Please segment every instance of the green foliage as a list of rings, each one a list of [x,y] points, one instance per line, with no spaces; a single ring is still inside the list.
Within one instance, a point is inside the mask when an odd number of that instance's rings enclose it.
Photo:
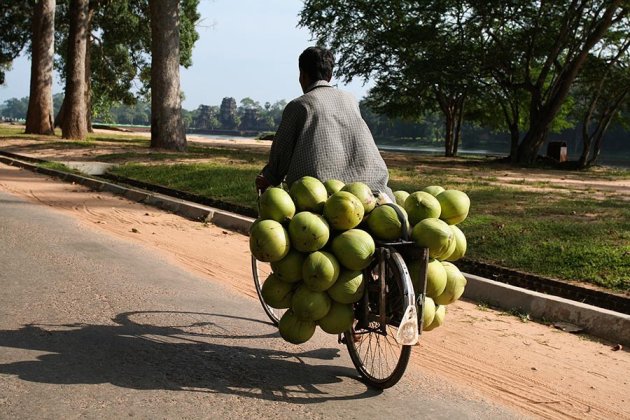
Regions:
[[[466,96],[476,89],[479,71],[478,46],[479,41],[478,30],[469,18],[469,6],[458,0],[441,0],[420,2],[399,0],[391,1],[360,0],[340,2],[331,2],[324,0],[306,0],[300,15],[300,25],[309,28],[320,44],[329,45],[337,55],[338,67],[335,74],[348,81],[356,77],[365,79],[374,78],[375,84],[368,95],[368,105],[376,111],[391,116],[415,119],[427,112],[442,112],[449,128],[445,131],[447,154],[453,153],[453,141],[458,138],[459,132],[456,122],[463,106]]]
[[[7,99],[4,103],[0,112],[0,116],[11,119],[24,120],[26,119],[26,115],[28,108],[28,97],[19,98],[13,98]]]
[[[149,94],[151,39],[148,0],[110,0],[106,2],[90,2],[90,7],[93,14],[91,25],[90,51],[91,69],[92,110],[95,118],[105,120],[110,119],[109,110],[115,104],[134,105],[140,96],[147,100]],[[186,68],[192,65],[192,50],[199,37],[195,27],[200,18],[197,8],[200,0],[180,0],[180,64]],[[60,77],[65,80],[65,63],[67,52],[68,0],[58,1],[56,20],[56,51],[58,55],[55,66],[60,73]],[[137,86],[138,80],[141,85]]]
[[[21,52],[25,46],[29,43],[31,34],[31,20],[33,13],[33,1],[2,1],[0,7],[0,85],[4,84],[5,75],[5,71],[10,69],[12,62]]]
[[[300,16],[300,25],[309,28],[319,43],[330,46],[338,58],[337,75],[345,80],[374,78],[375,84],[369,95],[369,103],[373,109],[392,115],[416,118],[429,111],[442,110],[447,124],[446,137],[458,127],[453,122],[465,101],[470,104],[467,115],[472,120],[496,129],[502,126],[510,129],[513,141],[522,141],[522,147],[513,151],[523,155],[522,162],[526,163],[534,159],[547,134],[575,126],[576,120],[571,116],[572,100],[568,97],[568,89],[581,68],[585,53],[594,50],[609,50],[613,36],[626,39],[630,25],[627,2],[594,0],[543,2],[503,1],[471,2],[458,0],[396,1],[374,0],[348,0],[344,1],[306,0]]]

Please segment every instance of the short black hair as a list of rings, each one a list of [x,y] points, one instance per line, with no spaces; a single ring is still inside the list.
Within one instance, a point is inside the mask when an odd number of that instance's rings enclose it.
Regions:
[[[322,47],[316,46],[314,47],[310,47],[304,50],[299,57],[299,69],[305,72],[313,82],[321,80],[329,80],[332,78],[332,74],[334,63],[334,57],[331,51]]]

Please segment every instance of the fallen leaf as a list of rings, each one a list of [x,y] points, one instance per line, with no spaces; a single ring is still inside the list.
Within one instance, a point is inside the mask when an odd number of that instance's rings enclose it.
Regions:
[[[581,332],[585,329],[576,325],[564,322],[555,322],[553,325],[554,327],[563,331],[573,333],[577,333]]]

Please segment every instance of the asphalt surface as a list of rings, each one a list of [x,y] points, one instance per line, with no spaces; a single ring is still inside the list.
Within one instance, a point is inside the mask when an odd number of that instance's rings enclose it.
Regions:
[[[396,387],[381,393],[370,389],[360,382],[345,350],[333,337],[319,333],[304,346],[286,344],[266,320],[258,302],[222,286],[220,277],[209,281],[170,264],[158,251],[92,231],[71,218],[43,206],[0,192],[0,418],[245,418],[377,418],[409,416],[415,418],[516,418],[520,415],[489,402],[472,400],[449,384],[425,378],[422,373],[410,368]]]

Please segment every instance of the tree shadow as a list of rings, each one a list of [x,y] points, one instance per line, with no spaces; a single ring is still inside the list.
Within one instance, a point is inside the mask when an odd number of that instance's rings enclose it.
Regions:
[[[243,321],[267,324],[258,320],[217,314],[178,312],[145,311],[118,314],[113,320],[116,325],[63,324],[59,325],[27,324],[16,330],[0,330],[0,347],[48,352],[33,359],[0,364],[0,374],[14,375],[25,381],[54,384],[93,384],[110,383],[120,387],[141,390],[164,390],[228,394],[300,404],[337,400],[352,400],[370,397],[380,393],[361,385],[359,393],[349,394],[348,387],[343,387],[343,392],[331,394],[319,387],[342,382],[346,378],[358,379],[356,370],[336,364],[309,363],[306,359],[330,360],[339,358],[339,348],[323,348],[309,351],[295,352],[246,346],[244,341],[278,337],[277,332],[258,335],[239,335],[234,331],[241,329]]]

